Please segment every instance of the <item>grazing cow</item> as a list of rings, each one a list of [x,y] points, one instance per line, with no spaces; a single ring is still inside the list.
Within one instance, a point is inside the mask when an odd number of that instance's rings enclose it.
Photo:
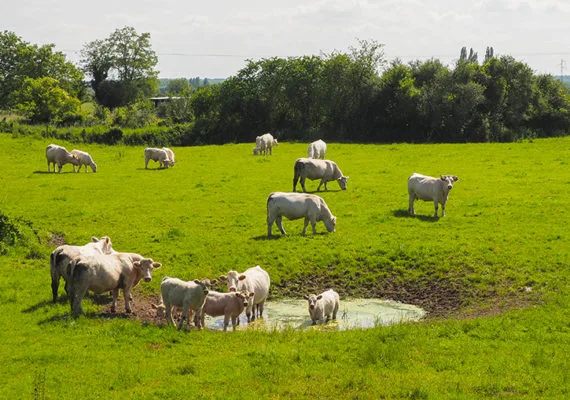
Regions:
[[[159,168],[167,168],[174,164],[170,160],[167,153],[164,149],[152,148],[145,148],[144,152],[145,156],[145,169],[148,169],[148,162],[151,160],[159,162]]]
[[[170,166],[173,166],[175,163],[175,157],[174,153],[170,148],[164,147],[161,149],[164,150],[167,154]]]
[[[438,218],[438,203],[441,203],[442,217],[445,216],[445,206],[448,199],[449,192],[452,188],[454,182],[458,181],[458,177],[453,175],[443,175],[439,178],[421,175],[422,174],[413,173],[408,180],[409,206],[409,211],[410,215],[415,216],[414,203],[417,198],[426,201],[433,201],[435,210],[434,214],[434,218]]]
[[[96,256],[80,257],[72,261],[68,267],[70,278],[71,276],[70,299],[72,314],[77,315],[84,313],[81,302],[88,290],[98,293],[111,291],[113,298],[111,311],[115,312],[119,289],[123,290],[126,312],[130,314],[131,289],[142,279],[146,282],[152,281],[152,270],[159,268],[163,265],[148,258],[135,262],[129,254],[115,253],[113,254],[101,254]]]
[[[93,160],[90,154],[81,150],[73,149],[70,153],[75,156],[79,161],[79,167],[77,172],[81,171],[80,170],[83,165],[85,166],[85,172],[87,172],[87,166],[91,166],[90,167],[93,173],[97,171],[97,166],[95,162]],[[75,164],[73,167],[75,173]]]
[[[55,171],[55,165],[58,164],[58,173],[61,173],[62,166],[70,162],[74,167],[75,172],[75,165],[80,165],[79,159],[71,153],[67,151],[65,147],[53,144],[49,144],[46,149],[46,156],[48,168],[48,172],[50,172],[50,166],[53,162],[54,166],[54,173]]]
[[[294,193],[274,192],[269,195],[267,202],[267,219],[268,237],[271,237],[271,232],[274,221],[282,234],[286,234],[282,224],[282,217],[284,216],[290,220],[305,218],[302,234],[304,235],[309,222],[310,222],[313,230],[313,234],[316,234],[316,222],[323,221],[328,232],[334,232],[336,225],[336,217],[333,216],[324,199],[316,195],[303,193]]]
[[[229,271],[227,276],[223,275],[218,278],[227,282],[227,287],[230,292],[239,292],[243,290],[247,291],[249,293],[254,293],[253,301],[250,301],[246,308],[246,315],[249,323],[257,317],[262,318],[264,304],[268,295],[270,287],[270,279],[269,274],[258,265],[248,269],[241,274],[236,271]]]
[[[262,136],[257,136],[256,139],[256,145],[253,150],[253,155],[260,155],[262,151]]]
[[[262,135],[261,136],[256,138],[256,145],[264,155],[268,155],[266,154],[272,155],[272,149],[273,147],[278,145],[278,141],[269,133],[266,133]],[[258,144],[258,139],[259,138],[259,142]]]
[[[110,238],[105,236],[100,239],[93,237],[91,242],[83,246],[62,245],[56,248],[50,255],[50,263],[51,283],[53,299],[54,304],[57,300],[60,277],[63,277],[65,282],[65,290],[69,295],[69,285],[71,282],[67,273],[67,267],[72,260],[80,256],[95,256],[98,254],[110,254],[114,252]]]
[[[312,323],[314,325],[319,321],[323,320],[327,323],[331,318],[331,314],[333,320],[336,318],[339,307],[339,295],[334,290],[330,289],[318,295],[313,294],[303,296],[308,302],[308,308]]]
[[[231,319],[233,330],[235,331],[238,324],[238,317],[251,302],[250,299],[254,297],[254,293],[249,293],[245,290],[238,292],[221,293],[216,291],[208,291],[204,305],[200,313],[196,313],[194,320],[196,327],[204,327],[205,319],[206,314],[213,317],[224,316],[223,330],[226,331],[230,320]]]
[[[322,140],[318,140],[311,143],[310,144],[308,148],[308,158],[320,159],[324,159],[325,158],[326,148],[327,148],[326,143]]]
[[[211,285],[217,283],[217,280],[211,280],[206,279],[190,281],[184,281],[179,279],[166,276],[161,283],[161,304],[153,306],[158,309],[157,313],[161,313],[160,309],[164,310],[169,324],[175,325],[172,313],[172,308],[177,307],[182,309],[182,314],[181,319],[178,325],[178,329],[181,330],[185,322],[189,323],[192,319],[194,313],[200,314]]]
[[[297,183],[299,179],[304,193],[306,192],[305,183],[306,178],[313,180],[321,179],[321,181],[316,191],[320,191],[320,187],[324,184],[325,190],[327,190],[327,182],[330,181],[337,180],[341,189],[346,191],[348,176],[343,175],[340,169],[334,161],[328,160],[322,160],[307,158],[300,158],[295,161],[294,168],[293,191],[295,193]]]

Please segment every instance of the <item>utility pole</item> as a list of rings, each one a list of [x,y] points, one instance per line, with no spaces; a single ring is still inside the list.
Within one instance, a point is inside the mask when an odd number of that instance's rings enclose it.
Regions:
[[[565,60],[563,59],[561,59],[560,64],[560,80],[563,81],[564,81],[564,72]]]

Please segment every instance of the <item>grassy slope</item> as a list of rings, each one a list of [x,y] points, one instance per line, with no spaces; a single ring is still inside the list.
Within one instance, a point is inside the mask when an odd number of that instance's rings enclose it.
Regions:
[[[70,320],[68,304],[49,305],[50,293],[47,258],[39,260],[17,253],[0,258],[0,304],[2,308],[0,352],[6,378],[0,385],[1,397],[37,396],[44,391],[46,398],[99,398],[111,392],[125,397],[152,398],[159,396],[212,398],[234,393],[236,398],[251,396],[342,397],[478,398],[497,396],[525,398],[568,397],[568,358],[570,325],[568,321],[568,204],[570,139],[559,139],[511,144],[441,145],[329,145],[328,154],[350,178],[348,191],[339,191],[335,182],[323,196],[338,219],[337,233],[301,236],[302,221],[283,221],[289,236],[267,241],[265,202],[270,191],[291,191],[294,158],[306,155],[306,145],[281,143],[272,157],[250,157],[252,145],[228,145],[174,149],[179,163],[171,170],[144,170],[143,148],[84,146],[100,165],[98,174],[46,174],[45,141],[0,136],[0,148],[7,149],[0,155],[0,210],[9,216],[29,220],[45,244],[51,233],[64,233],[67,243],[82,244],[92,236],[110,235],[117,250],[141,252],[165,264],[140,291],[156,294],[164,274],[187,279],[204,276],[213,277],[230,269],[243,270],[258,263],[270,272],[276,295],[287,292],[284,283],[306,276],[310,281],[332,283],[342,294],[359,294],[366,285],[383,294],[412,283],[417,287],[458,286],[464,306],[495,305],[514,294],[524,299],[521,289],[529,285],[545,304],[481,319],[439,321],[354,332],[247,332],[223,335],[210,332],[182,332],[117,318],[112,320],[97,318],[98,307],[84,300],[88,318]],[[413,172],[431,174],[451,173],[461,177],[451,194],[445,219],[433,220],[431,203],[417,203],[418,218],[407,218],[406,178]],[[45,257],[54,246],[41,247]],[[318,182],[308,182],[308,190],[314,190]],[[231,390],[225,382],[229,379],[236,381]]]

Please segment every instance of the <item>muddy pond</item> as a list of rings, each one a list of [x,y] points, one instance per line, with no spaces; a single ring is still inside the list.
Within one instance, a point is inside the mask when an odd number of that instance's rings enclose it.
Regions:
[[[293,329],[330,329],[337,330],[362,329],[420,320],[425,316],[425,311],[418,307],[389,300],[371,299],[341,299],[337,320],[324,324],[313,326],[308,311],[308,304],[306,300],[285,299],[273,302],[266,302],[262,319],[257,319],[248,325],[245,313],[240,314],[240,323],[237,330],[258,329],[274,330]],[[223,330],[223,317],[214,318],[207,316],[205,322],[207,328],[215,330]],[[231,331],[231,324],[227,329]]]

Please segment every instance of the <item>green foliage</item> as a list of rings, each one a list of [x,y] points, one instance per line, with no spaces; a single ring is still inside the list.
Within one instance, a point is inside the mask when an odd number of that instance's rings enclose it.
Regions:
[[[20,90],[26,79],[37,79],[47,77],[55,79],[61,88],[73,97],[84,98],[86,93],[83,81],[83,73],[70,62],[66,61],[66,57],[62,52],[54,51],[55,46],[51,44],[41,46],[33,45],[24,41],[14,33],[8,31],[0,32],[0,110],[16,105],[15,93]]]
[[[156,116],[154,112],[154,104],[149,100],[133,103],[124,107],[117,108],[114,113],[113,124],[120,127],[133,128],[139,128],[151,125],[156,121]]]
[[[18,109],[31,123],[41,123],[68,124],[82,120],[83,116],[80,109],[80,101],[70,95],[61,87],[56,79],[48,77],[38,78],[39,79],[26,78],[21,89],[14,94],[18,100]]]
[[[155,69],[158,59],[150,43],[150,33],[143,33],[139,35],[133,27],[126,27],[115,30],[108,38],[102,40],[96,40],[85,45],[81,52],[81,64],[83,71],[92,78],[91,85],[95,91],[95,95],[99,103],[112,108],[127,105],[143,98],[149,97],[158,92],[158,82],[157,77],[158,73]]]

